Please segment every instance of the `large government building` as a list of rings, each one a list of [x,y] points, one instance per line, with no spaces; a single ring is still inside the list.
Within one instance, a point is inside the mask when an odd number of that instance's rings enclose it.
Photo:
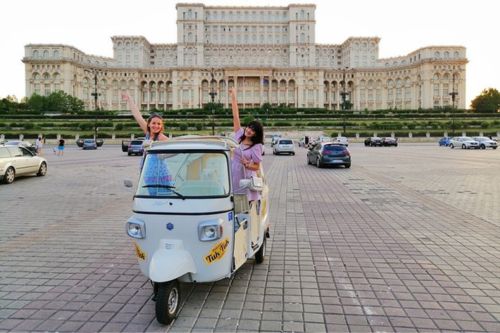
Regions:
[[[466,65],[466,49],[462,46],[429,46],[420,48],[406,55],[389,58],[379,58],[379,37],[352,37],[339,44],[317,44],[315,40],[315,4],[294,4],[284,7],[207,6],[197,3],[178,3],[177,8],[177,44],[152,44],[143,36],[113,36],[113,58],[85,54],[73,46],[54,44],[30,44],[25,46],[25,67],[26,95],[39,94],[44,96],[59,89],[83,100],[89,109],[95,108],[95,90],[98,95],[98,107],[111,110],[122,110],[127,107],[121,100],[121,91],[128,91],[145,110],[160,109],[199,108],[213,99],[229,107],[228,88],[236,85],[240,107],[257,107],[266,103],[296,107],[341,109],[344,99],[350,102],[354,110],[435,108],[449,106],[465,109]]]

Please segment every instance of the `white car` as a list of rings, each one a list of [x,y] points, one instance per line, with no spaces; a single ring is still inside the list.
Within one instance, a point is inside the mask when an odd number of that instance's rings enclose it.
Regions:
[[[0,180],[8,184],[12,183],[17,176],[35,174],[38,176],[45,176],[47,172],[47,162],[45,158],[37,156],[24,147],[0,145]]]
[[[280,138],[273,147],[273,155],[284,154],[288,154],[295,155],[295,147],[294,143],[292,139]]]
[[[449,147],[452,148],[459,147],[463,149],[469,149],[473,148],[475,149],[479,149],[479,142],[476,141],[469,137],[454,137],[450,139]]]
[[[490,148],[495,149],[497,148],[497,143],[496,141],[484,136],[482,137],[474,137],[473,139],[478,142],[479,142],[479,148],[482,149]]]
[[[348,145],[348,141],[347,137],[340,136],[336,138],[333,141],[334,143],[341,144],[347,147]]]

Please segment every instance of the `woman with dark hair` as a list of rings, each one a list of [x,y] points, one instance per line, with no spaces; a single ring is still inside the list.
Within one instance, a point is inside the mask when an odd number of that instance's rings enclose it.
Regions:
[[[245,189],[241,189],[239,184],[241,179],[247,179],[252,176],[256,176],[262,161],[262,156],[264,140],[264,133],[262,125],[259,121],[255,120],[249,122],[245,128],[241,127],[239,115],[239,111],[235,88],[231,88],[229,91],[231,98],[231,104],[233,116],[233,121],[234,137],[239,144],[239,149],[236,149],[232,160],[232,180],[234,192],[242,194],[247,193],[249,201],[260,200],[260,192]]]
[[[164,129],[164,125],[163,118],[158,114],[153,114],[146,120],[142,116],[137,106],[134,102],[131,96],[127,93],[122,93],[122,100],[126,101],[135,119],[145,134],[146,140],[157,141],[165,141],[169,138],[163,133]]]

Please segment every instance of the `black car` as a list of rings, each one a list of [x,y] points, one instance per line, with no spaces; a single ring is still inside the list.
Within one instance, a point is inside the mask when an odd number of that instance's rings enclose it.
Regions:
[[[385,146],[393,146],[397,147],[398,145],[398,140],[397,138],[389,137],[386,137],[382,138],[382,145]]]
[[[326,142],[319,142],[309,149],[307,153],[307,164],[313,164],[320,168],[324,166],[329,166],[342,165],[346,168],[350,168],[351,164],[351,156],[349,151],[347,147],[341,144],[332,143]]]
[[[370,137],[364,140],[364,145],[367,146],[381,146],[383,145],[382,138],[378,137]]]

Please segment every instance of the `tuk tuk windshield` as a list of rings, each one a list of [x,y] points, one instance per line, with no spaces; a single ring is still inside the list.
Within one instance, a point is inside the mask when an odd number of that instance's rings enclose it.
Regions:
[[[230,188],[228,160],[224,152],[149,152],[146,156],[143,166],[136,195],[142,197],[178,197],[182,198],[187,197],[219,197],[229,195]]]

